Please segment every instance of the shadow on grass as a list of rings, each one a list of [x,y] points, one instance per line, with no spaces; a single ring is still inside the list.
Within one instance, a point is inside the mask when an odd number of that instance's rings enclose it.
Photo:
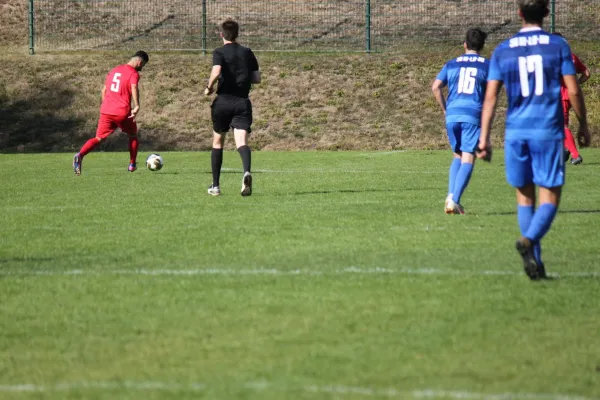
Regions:
[[[330,190],[314,191],[294,192],[274,194],[276,196],[291,196],[312,195],[329,194],[352,193],[364,193],[387,192],[397,192],[401,190],[397,189],[371,189],[365,188],[367,189],[346,189]]]
[[[65,148],[65,141],[69,143],[69,138],[83,125],[83,121],[71,116],[64,116],[64,110],[72,106],[76,92],[70,88],[66,88],[58,81],[47,81],[32,89],[27,89],[20,93],[18,97],[9,97],[4,87],[0,86],[0,148],[3,153],[30,152],[55,151]]]
[[[220,174],[222,175],[227,174],[243,175],[243,170],[241,169],[238,171],[226,170],[222,170]],[[266,172],[263,171],[252,171],[252,175],[262,174]],[[212,174],[212,172],[208,170],[206,170],[201,173],[208,174]]]
[[[600,214],[600,209],[592,210],[561,210],[559,209],[558,213],[561,214]],[[502,216],[517,215],[516,211],[507,211],[505,212],[499,212],[485,213],[481,215],[496,216]]]
[[[76,117],[75,111],[81,108],[78,104],[78,91],[59,80],[48,80],[32,83],[28,88],[9,94],[0,81],[0,153],[72,152],[77,150],[90,138],[94,137],[99,114],[95,113],[93,118]],[[174,148],[177,141],[173,132],[169,128],[153,127],[144,128],[143,123],[140,132],[140,148],[144,151],[162,151]],[[95,151],[128,151],[128,136],[117,130],[108,140],[104,141]]]

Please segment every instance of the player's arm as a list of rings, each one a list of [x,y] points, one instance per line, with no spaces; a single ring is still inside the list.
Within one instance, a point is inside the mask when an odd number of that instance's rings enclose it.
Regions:
[[[573,59],[575,67],[576,70],[578,74],[581,74],[578,81],[580,85],[584,83],[591,78],[591,73],[589,69],[577,56],[573,54]]]
[[[580,85],[584,83],[591,78],[591,74],[590,70],[586,67],[579,77],[579,83]]]
[[[101,92],[101,100],[103,101],[105,97],[106,93],[106,85],[103,85]]]
[[[433,84],[432,86],[432,90],[433,94],[439,105],[444,114],[446,113],[446,101],[442,90],[445,85],[443,81],[439,79],[436,79]]]
[[[222,68],[224,61],[224,57],[218,49],[213,52],[213,59],[211,73],[206,87],[204,91],[204,95],[209,95],[213,93],[215,85],[218,79],[221,74]]]
[[[137,84],[131,84],[131,89],[133,104],[134,107],[132,108],[130,118],[134,118],[134,120],[137,114],[138,114],[140,109],[139,94],[139,89]]]
[[[502,85],[502,81],[496,80],[489,80],[487,84],[483,106],[482,110],[481,131],[479,143],[477,151],[477,157],[489,161],[491,158],[491,129],[495,113],[497,101]]]
[[[578,140],[579,144],[584,147],[589,146],[590,142],[590,134],[587,119],[587,112],[582,91],[577,80],[576,75],[563,75],[564,82],[569,94],[569,99],[579,121]]]
[[[261,75],[260,71],[252,71],[251,76],[251,83],[253,84],[257,84],[261,83]]]
[[[222,68],[221,65],[213,65],[209,79],[208,83],[205,89],[205,95],[208,95],[212,94],[214,90],[214,86],[221,73]]]
[[[251,72],[250,77],[252,85],[253,84],[257,84],[261,83],[261,72],[260,74],[258,62],[254,54],[251,50],[249,50],[249,54],[248,61],[249,69]]]

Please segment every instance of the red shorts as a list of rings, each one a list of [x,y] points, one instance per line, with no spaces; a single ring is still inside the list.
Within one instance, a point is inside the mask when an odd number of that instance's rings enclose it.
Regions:
[[[138,130],[136,122],[131,118],[130,119],[128,115],[124,116],[119,116],[104,114],[100,114],[100,116],[96,133],[96,138],[104,139],[111,135],[118,127],[125,133],[129,135],[136,135]]]
[[[568,126],[569,124],[569,113],[571,106],[571,104],[569,100],[563,100],[562,103],[563,103],[564,121],[565,126]]]

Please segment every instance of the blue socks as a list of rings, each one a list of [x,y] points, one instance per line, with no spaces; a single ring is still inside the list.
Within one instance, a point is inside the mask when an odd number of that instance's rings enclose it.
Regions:
[[[529,227],[525,235],[524,236],[533,242],[537,242],[543,238],[543,237],[548,231],[557,213],[557,206],[549,203],[541,204],[534,214]]]
[[[461,160],[458,158],[453,158],[449,171],[449,185],[448,194],[452,194],[454,193],[456,177],[461,166]]]
[[[534,214],[535,210],[533,206],[524,206],[518,205],[517,213],[520,230],[522,236],[526,236],[526,234],[531,224]],[[534,242],[533,243],[534,256],[539,263],[542,263],[541,256],[541,245],[540,241]]]
[[[517,212],[518,221],[520,230],[522,236],[526,236],[527,231],[529,228],[534,215],[534,206],[524,206],[518,205]]]
[[[517,215],[521,233],[521,235],[529,239],[533,244],[534,253],[536,260],[540,263],[542,262],[541,257],[542,251],[540,241],[548,231],[557,213],[557,206],[547,203],[539,206],[538,210],[534,212],[534,206],[518,206]]]
[[[460,204],[460,199],[470,180],[474,166],[474,164],[468,163],[461,163],[460,167],[456,176],[455,184],[453,190],[453,199],[456,203]]]

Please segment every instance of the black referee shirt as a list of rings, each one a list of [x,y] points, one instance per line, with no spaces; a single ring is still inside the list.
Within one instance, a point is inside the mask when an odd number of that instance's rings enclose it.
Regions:
[[[254,54],[249,48],[242,46],[237,43],[230,43],[214,50],[213,55],[213,66],[218,65],[222,67],[220,76],[218,82],[217,94],[222,95],[230,95],[244,98],[248,98],[251,86],[251,80],[252,72],[259,70],[258,62]]]

